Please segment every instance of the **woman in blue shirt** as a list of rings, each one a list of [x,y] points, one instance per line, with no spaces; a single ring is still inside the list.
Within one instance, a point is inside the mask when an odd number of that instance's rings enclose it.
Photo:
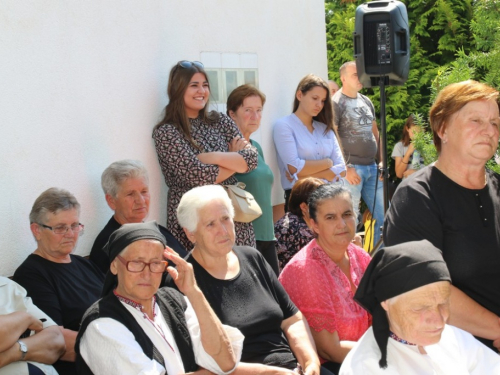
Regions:
[[[278,165],[280,170],[282,187],[285,191],[285,211],[288,211],[288,199],[294,183],[299,179],[307,177],[316,177],[331,183],[335,183],[345,176],[346,167],[334,125],[330,93],[328,84],[321,78],[310,73],[300,81],[296,91],[292,114],[278,120],[275,124],[273,131],[273,135],[277,153]]]

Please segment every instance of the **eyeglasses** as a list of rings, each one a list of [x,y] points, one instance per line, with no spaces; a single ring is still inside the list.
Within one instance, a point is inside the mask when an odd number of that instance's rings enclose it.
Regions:
[[[181,61],[177,64],[183,68],[188,69],[194,66],[200,69],[204,69],[204,64],[198,61],[191,61],[183,60]]]
[[[168,261],[156,261],[148,263],[141,261],[127,261],[118,254],[117,257],[126,267],[129,272],[138,273],[144,270],[146,266],[149,266],[150,271],[153,273],[160,273],[164,272],[168,264]]]
[[[83,234],[84,226],[84,225],[80,223],[69,226],[63,225],[55,227],[48,226],[40,223],[36,223],[39,225],[44,228],[51,230],[54,234],[62,235],[67,233],[69,229],[71,229],[73,233],[79,233],[80,235]]]

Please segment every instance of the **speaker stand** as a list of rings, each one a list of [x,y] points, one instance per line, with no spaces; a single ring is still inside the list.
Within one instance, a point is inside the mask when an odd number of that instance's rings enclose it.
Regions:
[[[387,158],[387,148],[386,125],[386,110],[385,81],[387,78],[387,76],[379,76],[380,100],[380,121],[381,127],[379,139],[379,147],[381,147],[382,163],[382,168],[381,173],[383,177],[383,187],[384,209],[384,217],[389,207],[388,181],[389,173],[388,175]],[[383,245],[383,238],[378,239],[371,252],[372,257]],[[384,223],[379,223],[382,228]]]
[[[379,76],[380,100],[380,119],[381,129],[380,133],[381,147],[382,147],[381,151],[383,167],[382,168],[383,183],[384,209],[384,216],[388,209],[389,205],[388,182],[389,172],[388,174],[387,159],[387,138],[386,134],[387,130],[386,123],[386,108],[385,81],[387,78],[387,76]]]

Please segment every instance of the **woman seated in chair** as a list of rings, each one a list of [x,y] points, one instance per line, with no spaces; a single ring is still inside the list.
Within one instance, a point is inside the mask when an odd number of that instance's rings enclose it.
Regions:
[[[340,365],[349,351],[369,327],[371,322],[369,314],[352,300],[362,276],[370,261],[370,257],[364,250],[352,243],[355,233],[355,219],[351,193],[343,186],[326,184],[317,188],[309,197],[308,204],[311,225],[316,237],[295,255],[280,274],[280,280],[292,300],[308,319],[319,355],[327,368],[337,373]]]
[[[235,236],[233,219],[234,209],[226,192],[221,186],[208,185],[195,188],[184,194],[177,210],[178,220],[190,241],[194,244],[194,249],[186,260],[192,264],[196,278],[209,303],[223,323],[236,327],[244,334],[245,338],[241,362],[233,374],[238,375],[272,374],[276,375],[295,374],[294,370],[308,375],[319,374],[319,363],[306,321],[283,289],[271,267],[255,248],[234,246]]]
[[[291,191],[288,208],[290,212],[286,212],[284,216],[275,223],[274,228],[277,245],[276,245],[280,271],[281,271],[297,252],[310,242],[315,237],[308,225],[309,219],[309,212],[307,202],[310,195],[316,188],[326,183],[320,179],[313,177],[307,177],[296,182]]]
[[[111,261],[110,270],[107,274],[103,291],[104,297],[93,305],[85,314],[76,343],[78,374],[166,374],[175,375],[198,371],[201,365],[209,373],[224,374],[232,372],[240,355],[243,337],[239,331],[231,327],[223,327],[210,307],[196,283],[191,266],[169,248],[165,248],[167,242],[155,222],[124,224],[112,234],[105,249]],[[185,297],[171,287],[158,290],[163,273],[168,265],[163,256],[176,263],[177,269],[168,266],[168,272]]]
[[[63,334],[66,346],[66,353],[53,365],[60,375],[75,375],[75,358],[74,345],[82,317],[88,307],[98,299],[101,293],[104,277],[103,273],[93,264],[88,260],[72,253],[76,246],[79,236],[83,234],[84,225],[80,223],[80,205],[74,196],[68,191],[57,188],[50,188],[44,192],[37,198],[29,215],[31,231],[37,243],[37,249],[27,257],[14,273],[14,280],[26,289],[28,294],[36,305],[50,317],[60,327]]]

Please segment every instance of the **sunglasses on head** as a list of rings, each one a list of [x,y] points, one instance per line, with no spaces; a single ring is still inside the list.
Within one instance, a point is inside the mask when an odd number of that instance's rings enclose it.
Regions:
[[[194,65],[196,68],[203,69],[204,69],[204,65],[201,62],[197,61],[191,61],[183,60],[178,63],[178,65],[181,67],[187,69],[192,68]]]

